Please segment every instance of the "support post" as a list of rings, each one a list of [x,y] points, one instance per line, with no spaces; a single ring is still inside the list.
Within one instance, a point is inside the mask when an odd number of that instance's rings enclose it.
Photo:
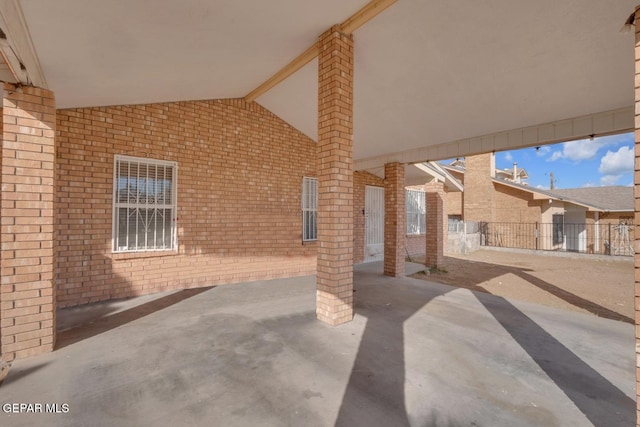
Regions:
[[[405,267],[405,257],[406,215],[404,179],[405,171],[404,164],[398,163],[385,164],[385,207],[384,230],[384,275],[395,277],[400,277],[404,275]]]
[[[640,5],[635,10],[635,89],[634,93],[635,105],[635,156],[634,189],[634,202],[635,210],[634,223],[637,231],[640,226]],[[637,413],[636,424],[640,427],[640,233],[636,232],[634,246],[635,253],[634,257],[635,299],[635,313],[636,369],[636,391]],[[611,248],[611,242],[609,239],[609,244]]]
[[[338,325],[352,320],[353,316],[353,57],[353,37],[342,32],[340,26],[334,26],[319,38],[318,72],[319,86],[318,115],[318,194],[319,198],[318,219],[317,303],[316,308],[317,318],[332,325]]]
[[[426,217],[426,245],[425,266],[439,268],[443,266],[444,262],[444,247],[446,240],[447,232],[445,209],[445,199],[444,184],[440,182],[434,181],[425,185]]]
[[[33,87],[17,87],[5,83],[3,90],[2,117],[1,187],[0,206],[1,215],[0,238],[1,242],[0,259],[1,278],[0,285],[0,354],[3,362],[54,350],[55,340],[54,222],[54,207],[55,121],[56,113],[53,93],[47,90]]]

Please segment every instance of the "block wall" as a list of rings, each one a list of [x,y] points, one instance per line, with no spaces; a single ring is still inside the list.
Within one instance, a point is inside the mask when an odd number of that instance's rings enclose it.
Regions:
[[[316,144],[311,140],[259,105],[241,100],[216,100],[61,110],[57,111],[57,188],[55,204],[59,219],[56,226],[58,250],[55,268],[59,307],[63,307],[166,290],[313,274],[316,269],[316,243],[302,244],[301,188],[303,176],[316,176]],[[114,157],[116,153],[178,162],[178,248],[176,252],[112,253],[112,210]]]

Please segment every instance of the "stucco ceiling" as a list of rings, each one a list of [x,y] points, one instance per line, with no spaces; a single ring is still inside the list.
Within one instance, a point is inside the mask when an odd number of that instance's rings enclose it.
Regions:
[[[355,32],[354,157],[359,159],[594,113],[633,105],[634,36],[618,31],[639,0],[540,0],[533,2],[506,0],[400,0]],[[252,1],[230,0],[55,0],[19,0],[48,86],[55,91],[59,108],[199,99],[243,97],[311,45],[326,28],[343,21],[366,4],[366,0],[325,0],[318,2],[291,0]],[[256,100],[315,140],[317,131],[317,60],[311,63]]]

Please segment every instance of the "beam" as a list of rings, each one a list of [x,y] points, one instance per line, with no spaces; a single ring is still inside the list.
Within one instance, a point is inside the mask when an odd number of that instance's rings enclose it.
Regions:
[[[615,110],[591,114],[502,132],[422,147],[410,150],[355,160],[353,169],[357,171],[375,169],[392,162],[413,163],[442,160],[470,155],[531,147],[616,134],[633,131],[634,127],[634,107],[628,107]]]
[[[259,97],[296,72],[318,56],[318,46],[316,42],[313,45],[283,68],[247,95],[245,97],[245,101],[250,102],[254,101]]]
[[[304,52],[244,97],[247,102],[252,102],[299,70],[318,56],[318,46],[316,42]],[[356,30],[393,4],[398,0],[373,0],[359,10],[340,25],[343,33],[350,35]]]
[[[351,34],[356,30],[396,2],[398,0],[373,0],[366,5],[353,15],[341,24],[342,31],[347,34]]]

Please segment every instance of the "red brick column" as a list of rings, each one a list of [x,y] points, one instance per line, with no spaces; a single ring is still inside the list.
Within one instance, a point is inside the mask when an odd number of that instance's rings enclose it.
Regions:
[[[1,272],[0,291],[0,349],[2,362],[53,350],[55,341],[55,296],[53,270],[54,236],[54,217],[53,200],[54,196],[55,126],[55,100],[52,92],[39,88],[5,85],[3,96],[3,131],[1,163],[1,240],[0,263]]]
[[[317,318],[334,326],[353,319],[353,123],[353,36],[343,34],[338,26],[334,26],[319,38],[318,75],[319,82],[318,157],[318,195],[319,199],[318,220],[317,295]]]
[[[634,181],[635,217],[634,221],[636,229],[640,229],[640,121],[640,5],[635,12],[636,17],[635,30],[635,138],[635,177]],[[635,253],[634,257],[635,297],[635,315],[636,347],[636,389],[637,413],[636,424],[640,427],[640,233],[636,233],[634,245]]]
[[[399,277],[404,275],[405,260],[405,254],[406,216],[404,176],[405,171],[404,164],[398,163],[385,164],[385,207],[384,230],[384,275],[395,277]]]
[[[445,196],[443,183],[434,181],[425,185],[426,219],[426,250],[425,265],[429,267],[439,267],[443,266],[444,246],[446,241],[447,221],[445,214]]]

